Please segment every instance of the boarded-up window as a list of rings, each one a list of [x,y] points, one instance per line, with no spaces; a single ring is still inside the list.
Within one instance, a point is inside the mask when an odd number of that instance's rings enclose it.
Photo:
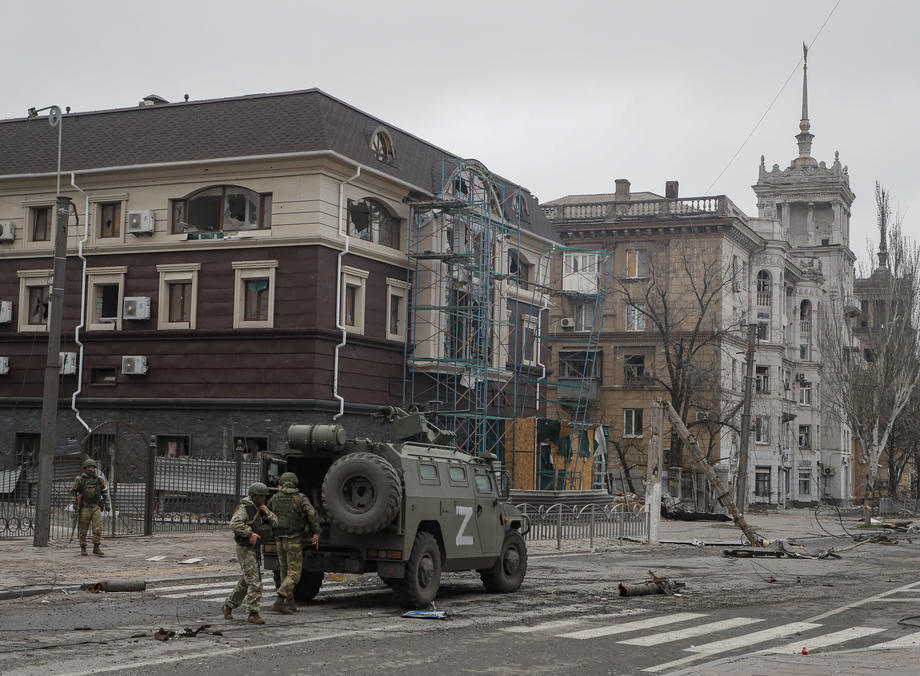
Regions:
[[[121,202],[107,203],[100,205],[100,227],[99,234],[100,238],[111,238],[120,236],[121,210]]]
[[[168,283],[168,299],[169,305],[168,322],[190,322],[191,314],[192,283],[189,281],[181,281]]]

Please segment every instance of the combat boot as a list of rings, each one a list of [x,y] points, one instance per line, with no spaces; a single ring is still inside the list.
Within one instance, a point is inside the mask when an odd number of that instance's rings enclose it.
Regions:
[[[274,603],[272,607],[274,611],[279,613],[288,615],[294,613],[289,606],[287,601],[284,597],[278,596]]]
[[[81,545],[80,550],[81,548],[81,554],[82,556],[86,556],[88,555],[86,546],[85,545]]]
[[[258,612],[251,612],[248,617],[248,622],[251,623],[260,625],[265,624],[265,620],[262,618]]]
[[[287,602],[288,606],[292,612],[297,612],[298,609],[296,601],[293,595],[287,597]]]
[[[104,552],[101,549],[99,544],[94,544],[93,547],[93,554],[99,556],[105,556]]]
[[[222,607],[223,616],[225,620],[232,620],[233,618],[232,612],[233,610],[229,605],[225,603]]]

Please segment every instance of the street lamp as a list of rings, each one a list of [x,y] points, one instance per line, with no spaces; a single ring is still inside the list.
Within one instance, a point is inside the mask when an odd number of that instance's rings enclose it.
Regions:
[[[48,343],[44,378],[37,496],[33,538],[33,546],[43,547],[48,545],[50,534],[50,518],[53,460],[56,438],[56,420],[58,407],[63,297],[66,273],[67,227],[71,206],[71,199],[61,195],[62,114],[59,106],[49,106],[41,109],[29,108],[28,118],[38,117],[39,112],[49,110],[48,123],[58,129],[57,173],[54,248],[51,289],[48,314]]]

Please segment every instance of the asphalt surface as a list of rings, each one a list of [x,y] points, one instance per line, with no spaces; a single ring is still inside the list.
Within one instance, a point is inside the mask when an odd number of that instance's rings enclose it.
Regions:
[[[145,592],[100,594],[58,591],[0,602],[0,674],[39,674],[240,674],[271,671],[282,674],[436,673],[557,674],[731,673],[738,674],[920,673],[920,611],[920,540],[896,545],[864,545],[833,559],[733,559],[722,556],[723,548],[686,545],[604,547],[607,551],[554,551],[556,543],[533,543],[528,576],[520,592],[507,595],[488,594],[473,573],[445,575],[436,606],[451,613],[450,620],[405,619],[391,592],[374,575],[328,577],[318,597],[293,616],[276,615],[268,607],[274,597],[268,582],[262,612],[268,624],[262,627],[247,624],[243,608],[230,623],[220,616],[220,606],[236,577],[220,570],[206,578],[207,570],[149,583]],[[645,580],[649,569],[687,584],[680,596],[619,597],[618,582]],[[848,537],[819,539],[804,535],[810,548],[844,547],[852,541]],[[159,641],[153,635],[160,628],[177,632],[211,625],[195,636]],[[902,641],[906,647],[878,646]],[[732,531],[715,530],[725,538]]]

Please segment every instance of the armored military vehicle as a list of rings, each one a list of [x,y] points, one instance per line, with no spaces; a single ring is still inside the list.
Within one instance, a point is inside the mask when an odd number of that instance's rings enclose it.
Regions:
[[[324,572],[361,573],[374,572],[393,589],[401,604],[412,609],[427,606],[437,595],[442,571],[477,570],[486,589],[504,594],[519,589],[527,569],[527,549],[523,537],[529,525],[526,519],[508,500],[508,476],[494,455],[474,456],[456,449],[452,435],[435,427],[420,413],[409,413],[394,407],[385,407],[376,414],[379,420],[392,426],[392,441],[384,443],[359,438],[348,439],[341,425],[293,425],[288,429],[285,452],[263,460],[263,480],[271,486],[284,470],[298,474],[300,490],[312,500],[323,526],[318,550],[305,543],[302,579],[293,593],[299,602],[313,599],[321,587]],[[264,547],[265,567],[279,577],[276,550],[270,542]]]

